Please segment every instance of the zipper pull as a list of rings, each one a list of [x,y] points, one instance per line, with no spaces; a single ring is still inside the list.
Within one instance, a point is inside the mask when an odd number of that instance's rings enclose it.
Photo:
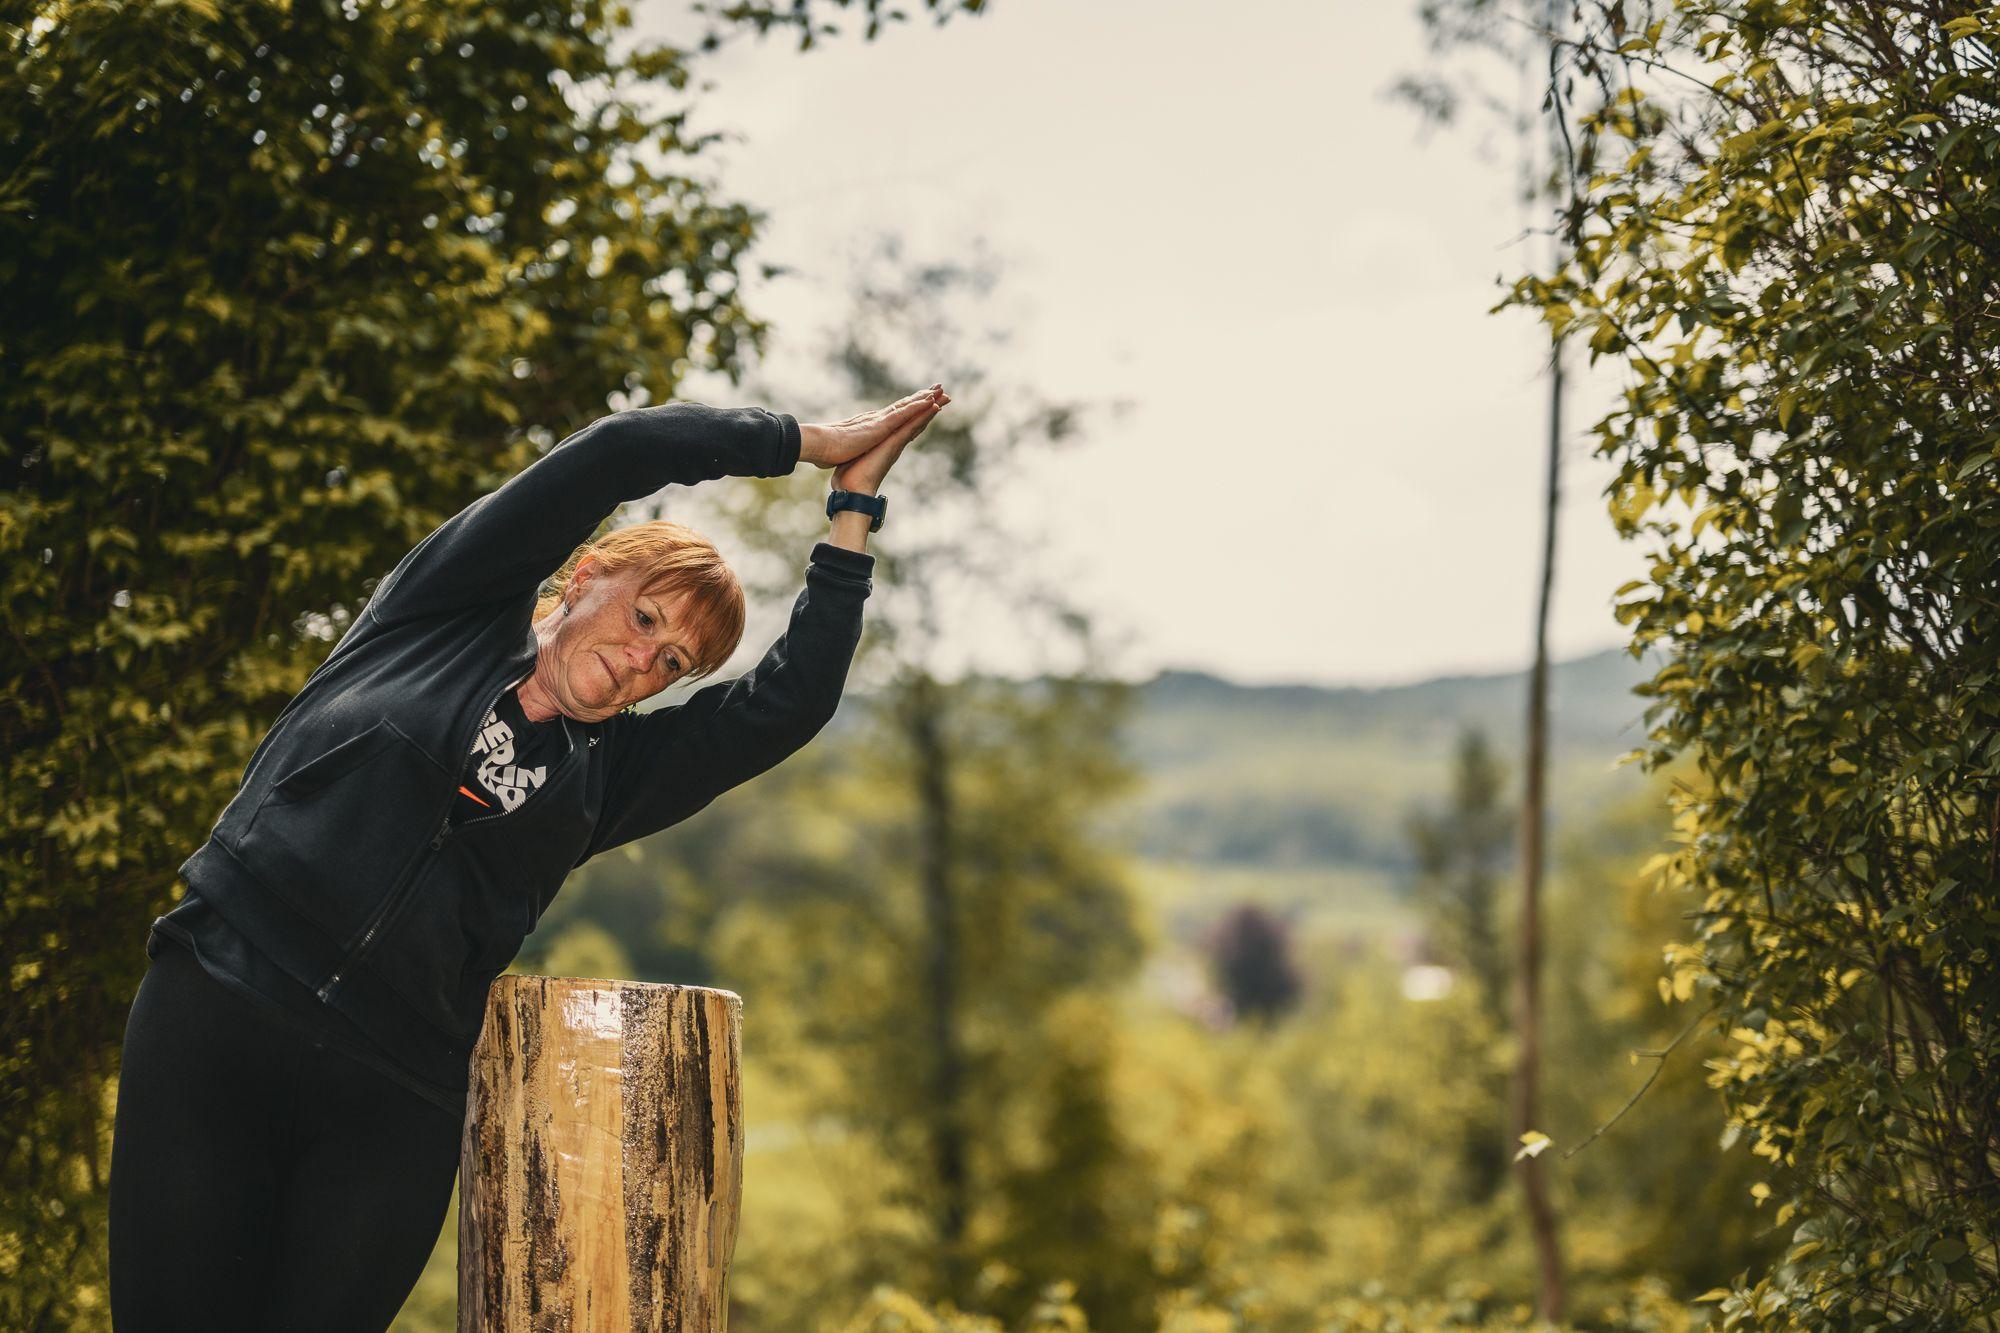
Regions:
[[[448,819],[440,828],[430,842],[430,847],[434,850],[440,849],[451,833],[451,827]]]

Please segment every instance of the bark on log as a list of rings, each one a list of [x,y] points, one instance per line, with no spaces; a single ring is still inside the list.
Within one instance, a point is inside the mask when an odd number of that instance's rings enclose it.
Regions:
[[[629,982],[504,975],[494,981],[475,1055],[459,1179],[459,1330],[670,1330],[676,1333],[719,1333],[727,1327],[726,1282],[735,1239],[741,1195],[740,997],[723,990]]]

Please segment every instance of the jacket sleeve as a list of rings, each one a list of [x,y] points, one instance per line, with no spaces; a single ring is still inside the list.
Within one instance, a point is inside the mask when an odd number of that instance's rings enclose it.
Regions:
[[[606,789],[590,844],[577,863],[687,819],[724,792],[769,769],[803,746],[834,717],[861,630],[863,605],[872,587],[873,556],[820,542],[812,550],[804,588],[795,601],[787,629],[750,673],[700,689],[680,704],[644,713],[620,713],[606,722]]]
[[[752,407],[722,409],[688,401],[611,413],[575,432],[492,492],[476,500],[425,538],[377,586],[367,608],[383,624],[534,593],[622,502],[644,498],[671,483],[688,485],[725,476],[782,476],[794,470],[799,456],[801,432],[794,416]]]

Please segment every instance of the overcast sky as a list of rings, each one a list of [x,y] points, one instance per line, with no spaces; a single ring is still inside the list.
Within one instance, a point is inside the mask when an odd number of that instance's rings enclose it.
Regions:
[[[1430,131],[1384,90],[1425,59],[1413,1],[999,0],[985,16],[896,26],[870,44],[855,32],[802,55],[793,36],[741,41],[709,59],[693,128],[733,135],[703,155],[723,195],[770,211],[759,257],[797,272],[746,286],[747,303],[776,328],[766,374],[774,383],[805,382],[842,304],[847,253],[873,230],[894,228],[924,257],[950,258],[984,242],[1006,274],[993,306],[1013,337],[995,377],[1054,398],[1131,401],[1131,410],[1023,477],[1012,511],[1045,536],[1031,547],[1121,643],[1120,674],[1189,666],[1248,682],[1382,683],[1526,665],[1538,567],[1546,419],[1545,338],[1524,310],[1488,314],[1509,278],[1547,255],[1513,196],[1512,143],[1494,127]],[[1609,467],[1590,457],[1588,427],[1616,397],[1616,376],[1573,353],[1553,644],[1560,659],[1625,641],[1609,610],[1613,588],[1642,572],[1641,551],[1614,536],[1601,499]],[[953,635],[964,664],[1022,669],[1005,617],[971,607]],[[634,7],[641,34],[687,39],[697,32],[680,0],[649,0]],[[684,387],[709,402],[732,396],[726,381]],[[746,666],[769,636],[745,644]]]

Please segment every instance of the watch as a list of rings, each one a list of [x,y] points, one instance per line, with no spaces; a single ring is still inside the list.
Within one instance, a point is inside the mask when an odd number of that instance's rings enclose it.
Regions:
[[[883,524],[887,506],[886,496],[834,489],[828,496],[826,510],[829,520],[841,510],[855,510],[871,516],[870,533],[879,531]]]

